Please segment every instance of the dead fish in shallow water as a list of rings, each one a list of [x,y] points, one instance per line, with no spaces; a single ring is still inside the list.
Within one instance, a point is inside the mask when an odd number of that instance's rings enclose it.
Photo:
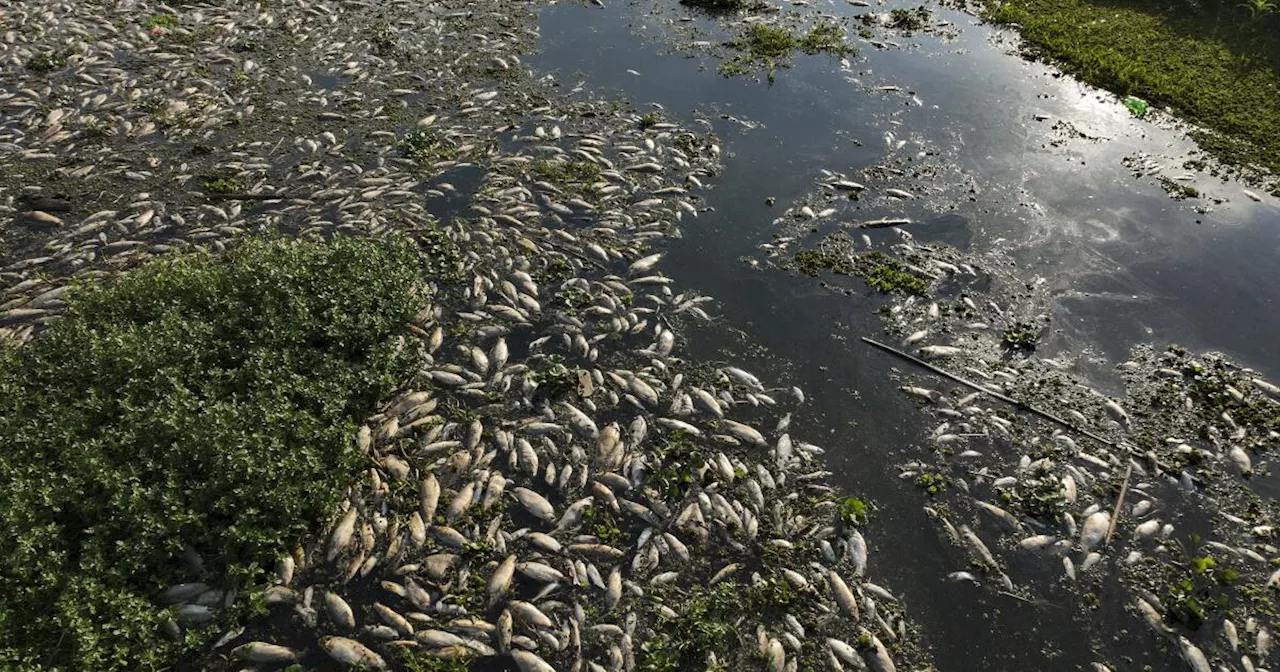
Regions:
[[[555,672],[556,669],[532,652],[517,649],[512,651],[511,654],[520,672]]]
[[[342,637],[331,636],[323,638],[320,642],[321,646],[333,660],[350,666],[381,670],[386,669],[386,663],[382,657],[359,642]]]
[[[356,622],[353,611],[346,601],[336,594],[330,591],[325,591],[323,598],[325,603],[327,613],[332,621],[343,629],[350,630],[354,630],[356,626]]]
[[[523,487],[518,487],[511,492],[524,509],[537,518],[552,523],[555,519],[555,509],[542,495]]]
[[[1178,644],[1181,655],[1193,672],[1212,672],[1211,668],[1207,659],[1202,651],[1183,636],[1178,636]]]
[[[1101,544],[1110,524],[1110,515],[1099,510],[1087,517],[1081,526],[1080,539],[1080,544],[1086,555]]]
[[[250,642],[235,648],[231,652],[232,657],[250,662],[261,663],[284,663],[297,661],[298,653],[292,649],[264,642]]]

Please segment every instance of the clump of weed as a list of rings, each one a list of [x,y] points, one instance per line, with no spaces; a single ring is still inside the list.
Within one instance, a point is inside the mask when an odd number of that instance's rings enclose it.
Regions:
[[[1017,322],[1005,329],[1002,335],[1001,342],[1004,347],[1010,350],[1029,352],[1034,351],[1040,341],[1040,336],[1031,323]]]
[[[42,73],[46,73],[66,66],[69,53],[65,52],[54,52],[51,51],[38,53],[26,61],[25,67],[33,72]]]
[[[723,582],[713,587],[695,585],[687,591],[671,590],[666,601],[677,615],[674,619],[661,619],[657,625],[655,635],[643,641],[640,647],[639,668],[647,672],[674,672],[691,669],[707,669],[708,654],[714,653],[722,661],[731,659],[729,652],[741,645],[732,618],[743,611],[741,587],[729,582]]]
[[[145,24],[146,28],[150,29],[154,29],[158,28],[167,29],[173,28],[177,26],[179,22],[176,16],[170,14],[158,13],[149,17]]]
[[[642,130],[646,130],[655,126],[660,122],[661,118],[660,114],[656,111],[650,111],[640,117],[638,124]]]
[[[888,25],[891,27],[909,34],[926,28],[931,18],[931,12],[925,6],[920,6],[913,9],[896,8],[891,10]]]
[[[890,293],[897,291],[917,295],[927,294],[929,284],[926,280],[908,271],[902,262],[878,252],[870,252],[861,256],[866,263],[866,267],[860,270],[860,274],[868,285],[884,293]]]
[[[855,49],[843,41],[845,31],[835,23],[820,23],[802,36],[787,27],[755,22],[738,37],[728,43],[729,47],[739,52],[734,58],[721,65],[721,72],[726,76],[732,76],[749,70],[751,65],[759,65],[766,71],[769,81],[774,81],[776,67],[790,67],[792,57],[797,50],[811,56],[823,53],[842,55],[853,53]]]
[[[598,197],[596,184],[601,178],[602,170],[598,164],[588,161],[571,161],[538,159],[530,167],[530,172],[536,178],[550,183],[564,191],[588,199]],[[640,121],[643,127],[644,118]]]
[[[454,155],[453,148],[437,136],[434,132],[427,128],[420,128],[412,131],[403,138],[399,144],[400,149],[403,154],[424,169],[430,169],[436,162],[451,159]]]
[[[205,192],[209,194],[234,194],[243,192],[243,184],[234,175],[226,174],[208,175],[202,183],[202,187]]]
[[[837,234],[824,239],[817,249],[802,250],[795,253],[791,264],[797,271],[816,278],[825,272],[862,278],[868,286],[883,293],[899,292],[924,296],[928,292],[929,281],[911,272],[904,263],[881,252],[856,252],[848,249],[847,236]]]
[[[544,359],[531,363],[528,376],[530,380],[538,385],[539,394],[551,399],[557,399],[571,392],[576,387],[576,378],[565,364],[559,355],[552,355]]]
[[[1200,197],[1200,192],[1195,188],[1162,176],[1158,180],[1161,187],[1172,197],[1176,200],[1195,199]]]
[[[1192,629],[1197,629],[1216,614],[1228,608],[1231,603],[1231,589],[1239,574],[1209,555],[1200,553],[1202,539],[1193,533],[1182,550],[1187,560],[1184,574],[1176,578],[1168,587],[1166,605],[1167,615],[1173,620],[1182,623]]]
[[[744,10],[756,4],[750,0],[680,0],[681,4],[714,13],[724,13]]]
[[[919,475],[915,481],[915,485],[924,490],[930,495],[935,495],[945,491],[948,485],[948,481],[947,477],[939,473],[926,472]]]
[[[163,258],[114,281],[69,291],[64,316],[25,346],[0,353],[0,528],[0,586],[0,669],[119,671],[163,668],[215,630],[191,631],[179,642],[162,637],[161,624],[173,614],[154,602],[166,585],[198,579],[179,568],[185,547],[199,553],[212,583],[238,586],[249,596],[279,552],[293,545],[332,509],[359,456],[352,439],[357,424],[417,367],[412,348],[396,348],[395,335],[426,306],[416,248],[409,241],[339,238],[327,243],[253,238],[218,256],[201,253]]]
[[[857,497],[848,497],[841,501],[839,508],[839,517],[842,522],[849,526],[859,526],[864,525],[868,522],[870,514],[870,507],[865,501]]]

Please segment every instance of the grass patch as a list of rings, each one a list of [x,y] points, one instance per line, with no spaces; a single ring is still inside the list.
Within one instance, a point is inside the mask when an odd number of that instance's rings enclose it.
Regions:
[[[149,17],[145,25],[149,29],[161,28],[166,29],[173,28],[178,25],[178,20],[176,16],[160,13]]]
[[[922,5],[912,9],[895,8],[891,10],[888,25],[893,28],[909,34],[926,29],[932,17],[930,10]]]
[[[900,292],[918,295],[927,295],[929,284],[927,280],[910,272],[902,262],[879,252],[853,252],[842,249],[839,243],[840,238],[833,236],[816,249],[798,251],[793,258],[793,265],[796,270],[815,278],[826,272],[860,277],[870,287],[884,293]]]
[[[1196,199],[1200,197],[1200,192],[1195,188],[1162,176],[1158,180],[1163,190],[1176,200]]]
[[[394,336],[425,306],[417,248],[410,242],[343,238],[327,243],[251,238],[219,257],[198,253],[155,261],[118,280],[70,292],[65,316],[29,344],[0,353],[0,529],[0,586],[0,669],[89,670],[161,669],[208,635],[189,630],[179,642],[163,637],[160,626],[173,614],[155,600],[169,584],[199,580],[251,594],[280,550],[295,543],[332,508],[358,458],[352,439],[357,424],[417,366],[410,349],[395,348]],[[183,570],[180,559],[188,546],[203,557],[204,577]]]
[[[34,55],[26,61],[25,66],[28,70],[39,73],[45,73],[65,67],[67,63],[68,52],[44,52]]]
[[[822,23],[815,26],[807,33],[802,35],[785,26],[757,23],[752,25],[738,37],[728,42],[728,46],[739,53],[721,66],[721,73],[729,77],[749,70],[754,66],[762,67],[766,71],[769,81],[774,81],[776,67],[791,67],[791,61],[797,51],[810,55],[825,53],[835,55],[846,55],[856,52],[855,48],[844,42],[844,30],[836,23]]]
[[[744,610],[742,586],[725,581],[713,587],[694,585],[687,592],[674,589],[668,604],[677,614],[676,619],[663,619],[657,624],[655,636],[645,639],[639,646],[638,668],[644,672],[674,672],[693,669],[707,669],[707,655],[714,652],[721,662],[733,659],[731,653],[740,647],[739,635],[731,620]]]
[[[420,168],[429,169],[437,162],[452,159],[455,155],[453,148],[438,137],[434,132],[426,128],[420,128],[408,133],[400,143],[399,147],[404,155],[418,164]]]
[[[204,192],[211,194],[236,194],[244,192],[243,184],[233,175],[225,174],[223,175],[209,175],[202,183],[202,188]]]
[[[1033,324],[1021,322],[1016,322],[1003,331],[1001,339],[1002,346],[1010,350],[1029,352],[1034,351],[1040,341],[1040,337]]]
[[[602,170],[598,164],[588,161],[555,161],[540,159],[530,165],[530,172],[536,179],[548,182],[565,192],[590,200],[599,196],[596,183],[601,180]],[[642,124],[646,118],[642,117]]]
[[[1057,62],[1061,68],[1087,82],[1125,96],[1137,96],[1159,106],[1167,106],[1182,117],[1206,129],[1191,132],[1201,147],[1227,166],[1259,168],[1274,177],[1280,173],[1280,17],[1260,13],[1251,19],[1249,12],[1231,2],[1205,2],[1198,11],[1177,0],[1010,0],[999,3],[988,0],[986,15],[992,22],[1017,25],[1025,42],[1040,55]]]

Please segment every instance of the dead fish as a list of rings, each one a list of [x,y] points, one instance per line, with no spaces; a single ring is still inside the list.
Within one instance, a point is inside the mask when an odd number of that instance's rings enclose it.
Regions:
[[[323,598],[325,603],[327,613],[332,621],[337,625],[346,630],[354,630],[356,626],[356,622],[354,613],[348,603],[338,595],[330,591],[325,591]]]
[[[382,670],[387,668],[383,658],[357,641],[337,636],[329,636],[320,640],[321,646],[332,659],[340,663],[354,667],[359,667]]]
[[[534,653],[527,651],[516,649],[510,652],[520,672],[555,672],[555,668],[546,662]]]
[[[555,518],[555,509],[542,495],[523,487],[512,489],[512,493],[523,508],[535,517],[546,522],[553,522]]]
[[[299,656],[298,652],[288,648],[264,642],[257,641],[247,643],[233,649],[231,653],[232,657],[250,662],[263,663],[283,663],[296,662]]]
[[[494,605],[508,589],[511,585],[516,564],[516,556],[512,554],[506,557],[498,566],[491,575],[487,585],[490,606]]]
[[[353,535],[358,512],[353,505],[343,515],[331,533],[326,558],[331,563],[349,544]]]
[[[1212,672],[1211,668],[1207,659],[1202,651],[1183,636],[1178,636],[1178,643],[1179,649],[1183,658],[1187,663],[1193,672]]]
[[[1106,534],[1110,524],[1110,515],[1099,510],[1087,517],[1081,526],[1080,539],[1080,545],[1085,553],[1089,553],[1101,544]]]

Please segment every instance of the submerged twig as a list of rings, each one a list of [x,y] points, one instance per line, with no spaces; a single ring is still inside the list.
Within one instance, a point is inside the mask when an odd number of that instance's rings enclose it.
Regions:
[[[1151,460],[1158,468],[1170,473],[1177,471],[1151,454],[1142,454],[1133,446],[1125,442],[1116,443],[1093,432],[1077,426],[1055,415],[956,375],[909,354],[864,336],[862,340],[878,348],[912,362],[932,372],[1050,421],[1092,439],[1109,447],[1123,449],[1132,456],[1141,456]]]
[[[1028,404],[992,390],[935,366],[916,357],[866,337],[862,337],[862,340],[876,347],[924,367],[937,374],[1032,413],[1113,448],[1118,447],[1116,443],[1090,431],[1076,426],[1069,422],[1048,412],[1033,407]]]
[[[1109,545],[1115,530],[1123,501],[1126,495],[1133,468],[1133,462],[1129,461],[1119,494],[1115,504],[1104,541],[1104,546]]]

